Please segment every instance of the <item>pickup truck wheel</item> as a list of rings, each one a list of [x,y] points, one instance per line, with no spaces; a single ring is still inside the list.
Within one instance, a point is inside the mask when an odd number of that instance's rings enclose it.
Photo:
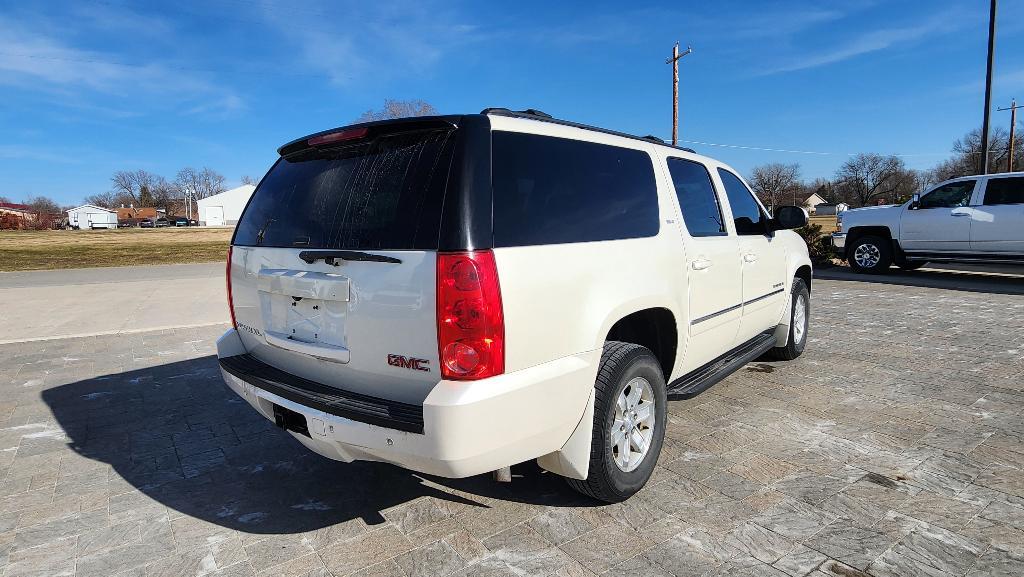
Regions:
[[[793,281],[791,293],[791,305],[789,331],[789,337],[786,346],[770,349],[770,356],[776,360],[793,360],[800,356],[805,349],[809,323],[809,292],[803,280],[798,278]]]
[[[858,238],[848,250],[848,262],[853,271],[874,274],[886,272],[893,262],[891,242],[877,236],[868,235]]]
[[[588,476],[586,480],[567,479],[571,487],[579,492],[598,500],[613,503],[625,500],[641,489],[652,475],[662,447],[667,421],[667,402],[665,382],[660,365],[649,349],[632,343],[610,341],[605,344],[595,386],[594,423]]]

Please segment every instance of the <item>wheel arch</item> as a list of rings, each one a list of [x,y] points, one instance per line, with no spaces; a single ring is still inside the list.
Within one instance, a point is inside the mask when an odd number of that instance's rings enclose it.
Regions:
[[[613,323],[606,333],[604,341],[617,341],[633,343],[648,348],[654,354],[662,368],[666,382],[670,379],[676,360],[679,344],[678,326],[675,315],[670,309],[662,307],[651,307],[634,311],[623,316]]]

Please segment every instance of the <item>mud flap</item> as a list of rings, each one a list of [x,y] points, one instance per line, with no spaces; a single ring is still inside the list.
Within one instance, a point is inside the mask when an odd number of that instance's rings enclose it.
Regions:
[[[576,428],[561,449],[538,458],[537,463],[541,468],[564,477],[581,480],[585,480],[588,475],[594,419],[594,391],[592,390],[583,415]]]

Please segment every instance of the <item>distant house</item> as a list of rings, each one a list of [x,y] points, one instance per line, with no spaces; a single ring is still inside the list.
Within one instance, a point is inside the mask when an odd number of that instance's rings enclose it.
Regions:
[[[34,222],[37,216],[30,206],[16,203],[0,203],[0,228],[7,229],[20,229],[25,227],[27,223]]]
[[[822,203],[814,206],[814,214],[821,216],[822,215],[836,215],[850,208],[846,203]]]
[[[122,205],[120,208],[115,209],[117,214],[118,222],[134,225],[143,220],[149,220],[154,221],[159,218],[166,217],[166,210],[153,207],[136,207],[130,206],[126,207]]]
[[[797,197],[798,202],[797,205],[807,210],[809,214],[816,214],[816,209],[817,205],[828,202],[817,193],[811,193]]]
[[[199,221],[200,225],[209,226],[235,225],[240,218],[241,214],[256,188],[252,185],[243,185],[197,201]]]
[[[68,225],[73,228],[78,229],[116,229],[118,225],[118,216],[116,211],[93,205],[87,204],[67,210],[68,220]]]

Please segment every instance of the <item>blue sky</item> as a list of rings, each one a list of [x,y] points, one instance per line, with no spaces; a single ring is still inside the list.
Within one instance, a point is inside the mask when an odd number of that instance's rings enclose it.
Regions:
[[[260,177],[274,160],[276,147],[294,137],[346,123],[388,98],[424,98],[444,113],[475,112],[487,106],[534,107],[560,117],[640,134],[670,135],[671,72],[664,61],[676,39],[695,48],[682,62],[682,135],[697,150],[731,164],[745,173],[762,162],[800,162],[804,178],[829,177],[850,152],[901,153],[912,168],[928,168],[947,155],[954,140],[981,123],[988,2],[911,1],[586,3],[554,2],[476,3],[218,0],[170,2],[115,0],[31,3],[0,0],[0,195],[17,200],[42,193],[69,204],[108,189],[112,172],[142,168],[172,178],[181,166],[210,166],[236,184],[243,174]],[[1014,95],[1024,98],[1024,27],[1022,2],[1001,3],[994,105],[1005,106]],[[707,143],[769,148],[775,151],[717,147]],[[994,123],[1008,125],[1008,113],[994,113]]]

